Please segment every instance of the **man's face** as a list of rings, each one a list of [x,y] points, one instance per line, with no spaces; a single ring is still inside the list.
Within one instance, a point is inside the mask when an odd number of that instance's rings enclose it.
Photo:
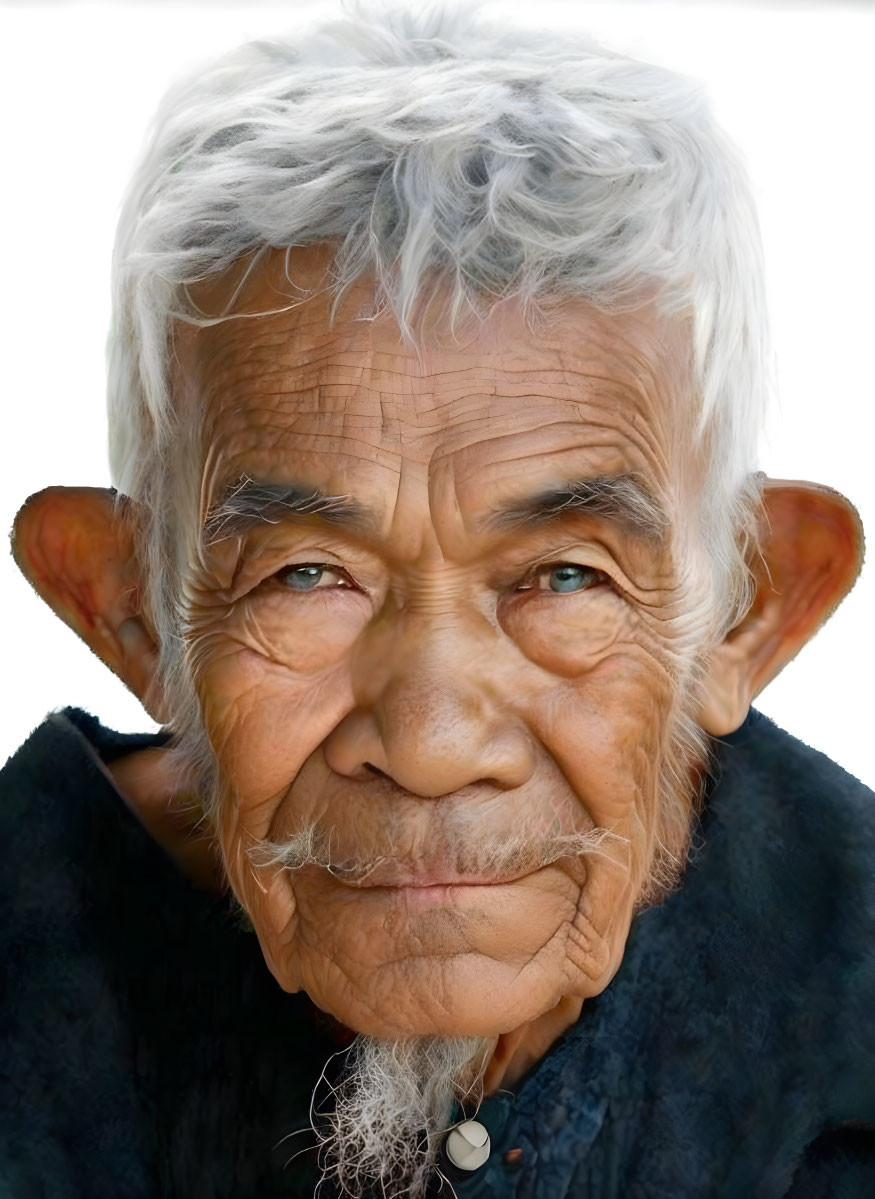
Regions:
[[[354,319],[374,285],[369,279],[354,289],[330,331],[324,295],[267,318],[230,320],[193,334],[187,369],[197,372],[209,400],[202,465],[202,517],[230,494],[233,499],[207,526],[188,590],[194,679],[221,777],[222,845],[234,889],[250,914],[271,969],[286,990],[301,989],[350,1028],[375,1035],[490,1035],[515,1029],[569,995],[597,995],[615,974],[654,850],[660,792],[697,601],[676,560],[701,477],[682,433],[689,391],[685,329],[649,309],[607,316],[576,300],[535,334],[511,305],[496,313],[472,336],[415,352],[403,347],[394,318]],[[311,825],[337,867],[256,868],[246,854],[257,838],[282,842]],[[571,855],[546,864],[501,854],[503,843],[594,829],[613,831],[601,855]],[[594,498],[585,481],[616,476],[648,489],[671,521],[662,532],[633,508],[623,484]],[[239,310],[275,309],[286,303],[263,274],[251,280]],[[306,271],[312,252],[297,250],[296,269]],[[357,860],[373,863],[369,872],[346,869]]]

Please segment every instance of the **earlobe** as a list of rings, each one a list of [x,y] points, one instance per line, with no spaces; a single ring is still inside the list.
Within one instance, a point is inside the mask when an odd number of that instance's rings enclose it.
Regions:
[[[764,487],[765,524],[758,556],[750,563],[756,582],[756,594],[747,615],[710,653],[702,690],[698,721],[701,727],[714,736],[725,735],[740,727],[753,700],[814,635],[852,588],[862,566],[864,539],[860,516],[851,502],[835,490],[814,483],[766,479]]]
[[[29,497],[16,516],[12,532],[12,551],[15,561],[36,591],[97,655],[136,694],[155,721],[163,723],[163,705],[157,681],[157,644],[141,604],[141,587],[129,507],[115,505],[113,492],[102,488],[50,487]]]

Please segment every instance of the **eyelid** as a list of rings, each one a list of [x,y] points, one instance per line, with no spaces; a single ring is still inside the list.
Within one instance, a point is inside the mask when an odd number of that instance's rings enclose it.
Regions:
[[[346,569],[366,568],[375,560],[375,553],[333,534],[331,529],[309,530],[270,525],[260,530],[258,538],[250,538],[241,543],[238,556],[250,572],[258,572],[266,563],[275,564],[277,570],[288,564],[296,565],[316,563]]]
[[[597,571],[604,576],[604,581],[615,588],[620,594],[632,597],[639,593],[637,588],[622,568],[611,550],[598,541],[582,540],[578,538],[560,545],[553,544],[542,554],[528,560],[518,561],[514,570],[512,561],[508,561],[507,572],[504,576],[504,588],[518,586],[524,579],[548,566],[553,567],[566,564]]]
[[[266,584],[278,574],[303,566],[314,565],[346,575],[351,583],[367,594],[371,590],[360,581],[360,576],[367,571],[367,562],[355,557],[350,565],[346,564],[335,548],[313,538],[313,544],[294,545],[280,544],[273,546],[268,542],[256,552],[249,551],[241,556],[236,572],[239,587],[235,589],[238,596]]]
[[[563,565],[571,565],[584,569],[596,570],[606,574],[610,572],[597,563],[605,559],[604,552],[585,544],[575,542],[564,546],[552,547],[543,554],[529,560],[522,568],[523,577],[550,567],[554,568]]]

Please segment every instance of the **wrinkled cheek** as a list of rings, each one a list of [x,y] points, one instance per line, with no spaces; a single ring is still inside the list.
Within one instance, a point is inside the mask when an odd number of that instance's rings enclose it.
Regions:
[[[593,671],[614,651],[616,646],[628,632],[628,620],[617,597],[603,592],[589,603],[581,603],[575,607],[568,605],[563,619],[547,618],[545,600],[531,603],[519,613],[513,612],[502,618],[505,629],[528,659],[557,678],[573,679]]]
[[[673,692],[667,673],[647,655],[642,653],[636,656],[627,656],[608,664],[594,691],[596,717],[604,741],[630,781],[635,783],[637,790],[649,791],[655,782],[665,733],[669,723],[673,701]]]
[[[671,682],[662,664],[640,646],[628,646],[592,670],[553,689],[533,718],[546,745],[594,825],[612,830],[626,841],[604,846],[614,865],[595,857],[584,897],[587,916],[586,952],[578,945],[575,960],[613,953],[626,934],[624,915],[617,927],[617,913],[626,913],[648,870],[659,813],[661,774],[673,701]],[[586,972],[591,979],[595,965],[587,965]],[[605,944],[597,948],[597,938],[604,937]]]
[[[242,809],[264,803],[271,797],[285,793],[303,763],[354,703],[346,672],[339,666],[324,673],[303,675],[244,646],[223,647],[204,660],[195,680],[201,704],[204,725],[226,783],[236,794]]]
[[[247,908],[268,966],[281,987],[290,992],[300,989],[300,977],[298,943],[299,924],[297,902],[289,872],[280,870],[275,873],[267,886],[251,872],[248,879],[241,880],[243,893],[242,898]]]

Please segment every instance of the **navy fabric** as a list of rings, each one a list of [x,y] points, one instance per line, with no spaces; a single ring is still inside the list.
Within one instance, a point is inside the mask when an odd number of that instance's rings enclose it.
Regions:
[[[875,1191],[875,795],[841,768],[752,710],[742,728],[719,743],[718,766],[681,888],[663,904],[636,916],[619,971],[603,994],[585,1003],[579,1020],[515,1089],[488,1099],[477,1116],[490,1129],[493,1150],[486,1167],[454,1185],[459,1199],[680,1199],[689,1196],[859,1199]],[[4,989],[0,1063],[0,1196],[212,1199],[312,1195],[318,1177],[308,1129],[311,1091],[336,1044],[328,1024],[304,996],[285,995],[269,973],[254,935],[234,914],[229,898],[208,896],[184,878],[120,797],[102,763],[166,737],[117,734],[78,708],[50,714],[0,773],[0,943]]]

